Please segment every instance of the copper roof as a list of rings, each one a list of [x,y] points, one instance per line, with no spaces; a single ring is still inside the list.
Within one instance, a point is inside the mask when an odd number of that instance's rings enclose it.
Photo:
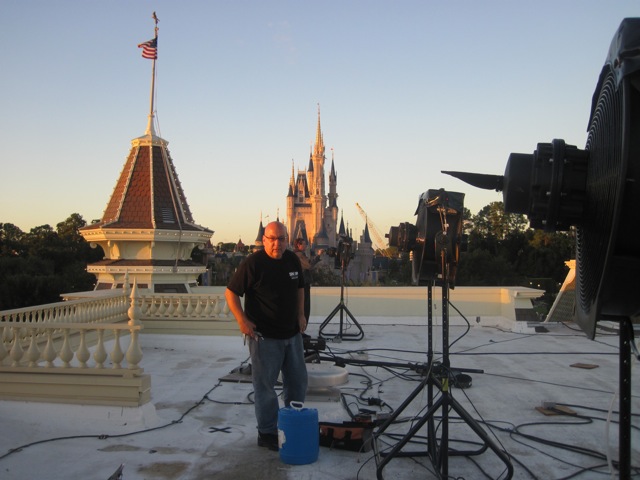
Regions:
[[[155,141],[151,144],[146,142],[134,142],[128,157],[100,222],[85,227],[85,229],[104,228],[124,228],[205,231],[211,230],[195,224],[172,160],[164,142]],[[159,140],[157,136],[153,140]]]

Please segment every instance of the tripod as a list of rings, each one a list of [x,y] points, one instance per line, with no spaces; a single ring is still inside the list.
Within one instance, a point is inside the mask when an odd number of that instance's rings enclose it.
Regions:
[[[483,453],[488,449],[492,450],[504,464],[507,471],[506,480],[513,476],[513,467],[507,454],[499,448],[476,421],[450,394],[449,383],[451,369],[449,358],[449,291],[448,264],[446,258],[446,232],[437,240],[440,246],[442,271],[442,333],[443,359],[441,365],[436,365],[433,360],[433,297],[432,288],[437,281],[433,278],[428,284],[427,292],[428,326],[428,371],[424,379],[402,404],[375,433],[376,440],[400,415],[426,387],[427,391],[427,412],[417,419],[411,428],[389,452],[382,453],[378,450],[377,441],[374,441],[377,466],[377,479],[383,480],[382,470],[393,458],[426,456],[430,458],[434,468],[441,479],[449,479],[448,460],[449,455],[475,455]],[[477,451],[450,451],[449,446],[449,427],[448,423],[450,410],[456,413],[464,422],[482,440],[483,444]],[[418,452],[402,452],[403,447],[414,437],[425,424],[427,425],[427,450]],[[436,412],[441,409],[441,433],[439,444],[436,435]],[[442,393],[434,402],[434,386]]]
[[[340,302],[323,322],[319,329],[319,336],[323,338],[328,338],[329,336],[335,340],[356,341],[360,340],[364,337],[364,333],[360,325],[344,303],[344,291],[346,263],[344,257],[341,262],[341,285]],[[340,313],[339,322],[339,333],[327,335],[323,333],[324,329],[338,312]],[[343,329],[344,325],[344,314],[346,314],[351,320],[354,326],[358,329],[358,333],[344,333]]]

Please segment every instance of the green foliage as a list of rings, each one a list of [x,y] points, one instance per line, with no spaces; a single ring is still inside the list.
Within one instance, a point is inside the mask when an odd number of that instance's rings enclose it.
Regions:
[[[0,310],[16,308],[59,301],[62,293],[91,290],[95,282],[95,276],[86,272],[86,265],[102,258],[102,252],[97,249],[92,249],[77,230],[87,224],[80,215],[75,213],[62,222],[58,223],[55,230],[49,225],[34,227],[26,234],[13,224],[0,224]]]

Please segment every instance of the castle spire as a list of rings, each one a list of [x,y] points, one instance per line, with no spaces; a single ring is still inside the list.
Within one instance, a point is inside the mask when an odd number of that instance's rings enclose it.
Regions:
[[[323,157],[325,150],[321,128],[320,111],[320,106],[318,102],[318,116],[316,136],[315,147],[315,154],[319,157]]]

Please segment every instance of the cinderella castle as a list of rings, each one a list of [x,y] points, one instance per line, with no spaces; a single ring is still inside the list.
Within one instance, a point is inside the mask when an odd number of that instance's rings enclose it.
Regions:
[[[350,280],[357,282],[373,281],[371,269],[374,253],[367,224],[357,242],[351,233],[345,226],[343,218],[338,222],[339,215],[337,187],[337,175],[332,152],[331,164],[328,179],[328,193],[325,187],[325,168],[326,158],[324,141],[321,127],[320,112],[318,107],[318,113],[315,142],[312,148],[307,168],[296,173],[293,163],[288,188],[286,203],[286,218],[284,222],[290,235],[290,245],[298,238],[306,239],[311,252],[324,251],[331,247],[338,247],[341,241],[351,241],[353,258],[349,262],[347,276]],[[260,247],[264,229],[261,222],[255,246]],[[324,263],[333,265],[332,260],[325,259]]]

